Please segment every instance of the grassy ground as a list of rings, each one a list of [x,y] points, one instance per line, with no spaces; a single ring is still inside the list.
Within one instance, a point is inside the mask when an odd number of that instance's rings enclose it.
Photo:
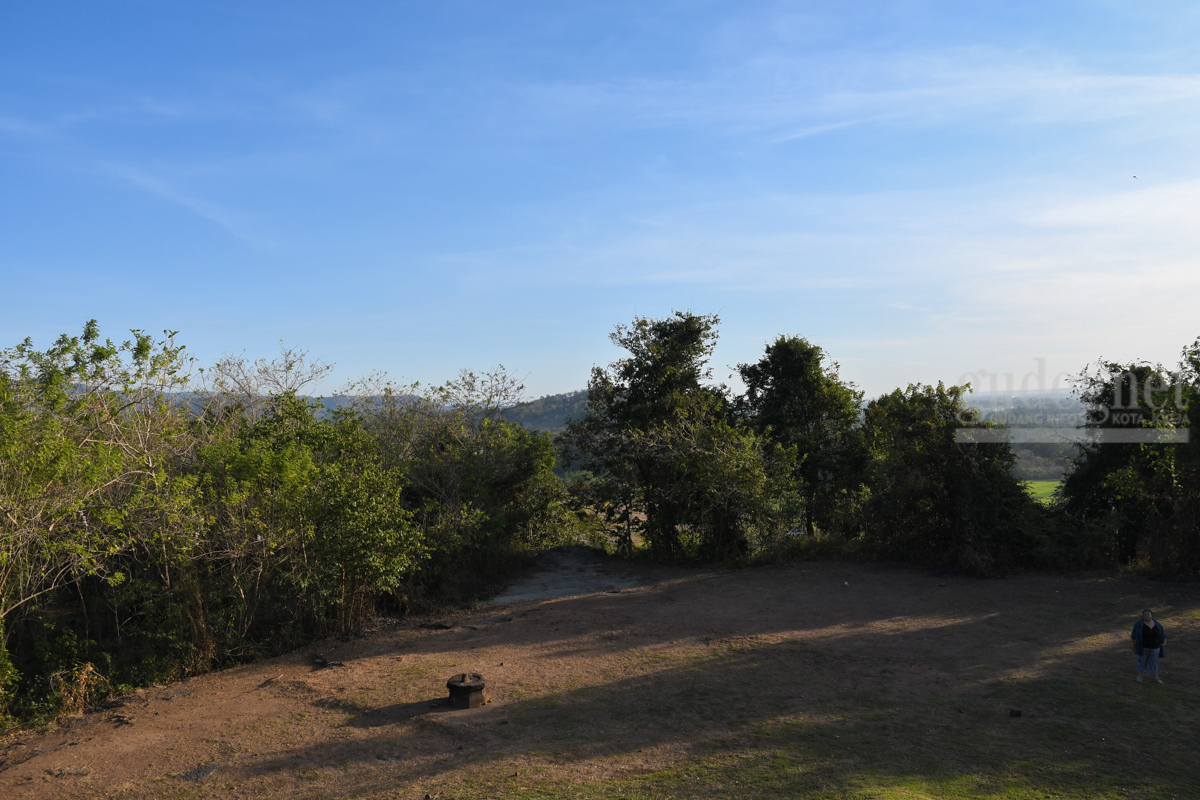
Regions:
[[[486,608],[447,619],[450,630],[396,629],[322,651],[346,666],[315,671],[304,653],[191,682],[188,696],[152,698],[120,710],[125,722],[84,724],[60,736],[26,740],[0,779],[2,797],[557,798],[998,798],[1200,798],[1200,636],[1200,586],[1111,575],[1085,577],[1027,576],[987,582],[851,564],[819,563],[732,571],[643,570],[641,586],[612,593]],[[1144,606],[1154,607],[1169,633],[1163,686],[1135,683],[1128,631]],[[466,670],[484,672],[494,693],[492,704],[469,711],[435,707],[449,675]],[[177,777],[203,764],[213,764],[213,775],[190,780]]]
[[[464,774],[444,787],[446,797],[715,798],[768,797],[825,798],[1169,798],[1200,797],[1199,770],[1194,760],[1199,692],[1191,686],[1152,687],[1133,684],[1129,670],[1109,676],[1079,676],[1068,660],[1048,659],[1056,667],[1036,676],[1002,676],[979,664],[944,684],[932,695],[888,683],[889,668],[874,658],[844,658],[839,665],[848,675],[830,675],[824,685],[805,676],[789,691],[788,678],[820,667],[820,659],[804,659],[786,647],[752,646],[699,663],[682,665],[654,679],[588,692],[568,692],[544,705],[514,714],[514,724],[557,727],[558,741],[529,754],[531,767],[498,781],[488,772]],[[624,776],[587,777],[596,759],[612,764],[657,750],[670,764]],[[594,722],[607,705],[622,709],[625,731],[609,730],[606,742],[596,742]],[[1145,782],[1140,757],[1155,758],[1155,785]],[[777,683],[765,692],[759,681],[764,677]],[[1009,716],[1014,706],[1023,709],[1021,718]],[[571,764],[588,765],[577,773]]]
[[[1026,481],[1025,485],[1030,494],[1036,499],[1044,503],[1049,501],[1061,482],[1058,480],[1039,480],[1037,481]]]

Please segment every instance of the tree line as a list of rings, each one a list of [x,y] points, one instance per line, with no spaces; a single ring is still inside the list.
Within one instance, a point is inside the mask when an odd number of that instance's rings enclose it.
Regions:
[[[331,408],[302,396],[329,368],[289,349],[274,361],[230,357],[196,371],[172,333],[158,340],[138,330],[122,344],[101,338],[95,322],[39,351],[27,340],[0,355],[0,716],[31,719],[82,707],[107,694],[277,653],[326,634],[355,630],[379,613],[397,614],[483,595],[528,554],[558,543],[590,541],[626,556],[696,563],[742,563],[781,558],[851,557],[897,561],[987,577],[1019,569],[1068,569],[1134,565],[1163,572],[1200,570],[1200,442],[1095,444],[1080,447],[1053,503],[1035,503],[1013,472],[1014,452],[1006,442],[965,443],[956,431],[991,427],[967,404],[968,387],[914,384],[868,401],[821,348],[799,336],[778,336],[757,362],[737,365],[743,392],[713,382],[709,363],[718,337],[718,317],[678,311],[663,319],[637,318],[610,335],[624,357],[592,371],[585,397],[571,398],[576,414],[555,438],[505,418],[523,388],[503,367],[480,375],[465,371],[441,386],[400,385],[378,375],[352,384]],[[1102,362],[1079,377],[1090,428],[1194,428],[1200,371],[1200,341],[1185,350],[1178,368]]]
[[[1085,426],[1102,432],[1120,428],[1147,434],[1141,442],[1082,444],[1051,505],[1035,502],[1015,474],[1013,449],[1002,437],[977,444],[962,440],[959,430],[996,428],[967,403],[968,386],[914,384],[870,400],[839,375],[839,366],[818,346],[799,336],[777,336],[757,362],[736,366],[745,389],[740,395],[712,382],[708,362],[717,340],[718,317],[681,312],[664,319],[637,319],[610,336],[628,355],[590,375],[587,410],[558,438],[565,456],[584,468],[572,487],[574,496],[603,520],[621,550],[629,555],[640,544],[662,559],[712,560],[830,555],[891,560],[985,576],[1026,568],[1063,570],[1118,565],[1168,572],[1200,570],[1200,439],[1173,444],[1157,443],[1154,433],[1196,428],[1200,393],[1200,340],[1185,349],[1175,370],[1145,363],[1100,362],[1077,377],[1078,394],[1088,414]]]

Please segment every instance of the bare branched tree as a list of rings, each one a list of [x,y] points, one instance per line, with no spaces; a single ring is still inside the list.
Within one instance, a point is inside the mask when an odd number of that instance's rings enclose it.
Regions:
[[[480,374],[463,368],[456,378],[449,381],[442,387],[450,406],[465,410],[481,419],[494,419],[502,416],[504,412],[522,401],[525,386],[521,380],[501,364]]]
[[[305,389],[324,380],[335,366],[320,359],[312,359],[308,350],[290,347],[280,340],[280,355],[273,359],[262,358],[251,360],[243,354],[238,355],[226,354],[212,367],[199,369],[196,390],[202,399],[204,411],[218,417],[225,415],[232,408],[240,408],[250,422],[261,417],[272,397],[290,393],[299,394]]]

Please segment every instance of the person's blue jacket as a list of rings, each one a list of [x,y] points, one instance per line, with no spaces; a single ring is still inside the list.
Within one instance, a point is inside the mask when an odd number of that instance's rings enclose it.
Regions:
[[[1138,656],[1143,655],[1142,638],[1144,624],[1144,620],[1138,620],[1133,627],[1131,637],[1135,642],[1135,651]],[[1158,631],[1162,641],[1165,643],[1166,636],[1162,624],[1155,619],[1154,624]],[[1160,648],[1159,658],[1165,657],[1165,648]]]

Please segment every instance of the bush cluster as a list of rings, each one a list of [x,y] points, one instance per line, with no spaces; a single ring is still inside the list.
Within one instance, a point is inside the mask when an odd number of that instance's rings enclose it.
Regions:
[[[502,369],[480,376],[467,372],[440,388],[399,387],[384,381],[365,382],[330,410],[298,394],[326,370],[289,350],[275,362],[229,359],[190,376],[184,350],[169,336],[159,342],[140,332],[122,345],[101,339],[93,322],[77,337],[64,336],[43,352],[27,341],[0,355],[0,716],[36,718],[91,702],[93,697],[275,653],[322,635],[357,628],[382,609],[396,612],[478,594],[522,553],[557,542],[579,524],[553,471],[554,447],[548,436],[504,421],[499,414],[520,389]]]

